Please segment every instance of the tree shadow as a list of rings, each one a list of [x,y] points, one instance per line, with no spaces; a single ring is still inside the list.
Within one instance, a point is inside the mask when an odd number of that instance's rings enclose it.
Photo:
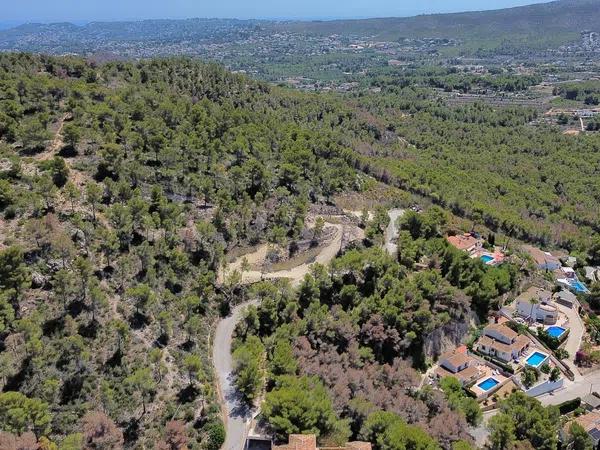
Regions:
[[[123,434],[125,446],[127,448],[129,444],[135,443],[138,439],[140,432],[140,422],[137,418],[132,418],[127,422],[120,424],[124,431]]]
[[[6,382],[2,390],[3,392],[14,391],[19,391],[28,374],[28,370],[31,358],[27,357],[23,362],[18,372],[14,376],[7,377]]]
[[[19,152],[20,155],[25,156],[34,156],[45,151],[45,147],[41,146],[41,147],[26,148],[22,148]]]
[[[84,302],[80,300],[73,300],[68,306],[67,310],[69,315],[74,318],[78,317],[86,308],[86,307]]]
[[[58,153],[58,155],[64,158],[73,158],[78,156],[78,152],[77,151],[73,146],[69,145],[66,145],[62,147]]]
[[[171,281],[166,281],[165,286],[171,293],[175,295],[180,294],[183,290],[183,286],[179,283],[174,283]]]
[[[121,366],[122,359],[123,355],[122,351],[119,349],[106,361],[105,365],[108,367],[113,368]]]
[[[80,325],[78,332],[80,335],[86,338],[94,339],[97,337],[97,333],[100,325],[98,321],[95,319],[88,322],[90,323]]]
[[[135,312],[131,317],[129,321],[132,329],[137,330],[143,328],[149,324],[149,318],[145,315],[139,312]]]
[[[83,377],[79,375],[75,375],[69,379],[64,382],[61,393],[61,404],[67,404],[71,403],[79,398],[81,391],[83,387],[84,381]]]
[[[154,347],[163,348],[167,345],[169,341],[169,337],[167,333],[163,333],[153,342]]]
[[[57,317],[59,318],[48,319],[42,326],[42,331],[43,335],[48,337],[53,335],[64,328],[64,317]]]
[[[196,399],[200,393],[199,389],[193,385],[189,385],[177,392],[177,399],[179,403],[189,403]]]
[[[179,348],[184,351],[186,352],[190,352],[194,349],[195,345],[195,343],[189,339],[186,340],[186,341],[179,345]]]
[[[131,245],[136,246],[136,247],[142,244],[145,240],[145,236],[144,236],[137,231],[134,231],[132,234]]]

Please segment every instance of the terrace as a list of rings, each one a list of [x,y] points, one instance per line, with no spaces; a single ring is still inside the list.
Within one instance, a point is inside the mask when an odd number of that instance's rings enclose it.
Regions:
[[[582,293],[588,293],[590,292],[585,284],[579,280],[575,272],[572,268],[568,267],[562,267],[555,271],[555,275],[557,284],[568,289],[573,292],[577,294]]]
[[[488,266],[495,266],[499,265],[503,263],[505,259],[505,255],[501,251],[497,250],[490,252],[484,249],[479,249],[469,254],[473,259],[477,258],[481,259],[484,264]]]
[[[483,364],[481,368],[480,376],[469,389],[477,398],[479,400],[484,400],[503,386],[510,378],[503,375],[497,370]]]

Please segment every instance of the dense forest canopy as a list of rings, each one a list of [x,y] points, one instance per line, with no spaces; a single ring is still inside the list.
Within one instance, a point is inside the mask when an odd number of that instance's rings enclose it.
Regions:
[[[397,144],[364,146],[359,149],[358,167],[384,181],[423,195],[458,215],[468,217],[493,229],[500,229],[518,238],[548,245],[558,245],[584,252],[590,244],[590,238],[600,230],[599,214],[600,186],[598,182],[600,134],[588,134],[574,138],[563,135],[557,127],[531,124],[540,116],[536,110],[520,107],[494,107],[481,103],[452,107],[446,106],[426,89],[412,86],[397,86],[386,84],[380,96],[355,96],[356,106],[365,109],[387,130],[382,139],[399,137]]]
[[[536,125],[537,111],[524,108],[496,108],[480,103],[459,107],[449,106],[433,90],[467,82],[482,88],[497,82],[517,91],[535,80],[515,78],[473,78],[446,72],[418,73],[402,81],[399,74],[383,73],[373,84],[382,89],[346,95],[299,92],[253,80],[185,57],[99,64],[78,58],[0,54],[0,418],[6,432],[0,438],[56,442],[61,449],[96,448],[107,441],[112,446],[173,448],[171,442],[185,440],[192,449],[219,449],[224,437],[209,354],[210,338],[216,320],[245,298],[262,300],[243,320],[235,346],[236,380],[248,401],[255,399],[264,378],[268,381],[264,417],[280,438],[291,432],[316,432],[322,441],[337,444],[349,438],[369,439],[382,448],[466,448],[473,443],[464,428],[481,420],[480,408],[448,379],[442,392],[418,388],[418,371],[427,365],[426,341],[435,330],[467,322],[497,306],[498,298],[518,286],[520,273],[512,262],[492,269],[449,246],[444,238],[449,212],[525,240],[597,254],[591,238],[600,228],[599,135],[568,137],[551,127]],[[317,265],[296,290],[284,281],[244,286],[237,277],[222,277],[221,267],[236,250],[261,243],[290,248],[302,237],[311,205],[332,205],[339,193],[362,192],[374,186],[374,178],[437,204],[421,214],[407,213],[400,223],[399,254],[396,260],[379,249],[389,217],[382,209],[364,222],[365,240],[349,248],[327,267]],[[412,203],[413,198],[395,189],[396,197],[378,199],[382,203]],[[513,430],[513,439],[536,441],[541,437]],[[543,410],[538,416],[555,427],[554,412]]]
[[[301,232],[309,203],[329,198],[342,189],[360,188],[361,178],[346,162],[344,141],[338,127],[353,115],[348,110],[234,75],[216,66],[185,60],[163,60],[95,66],[79,59],[7,54],[0,56],[0,198],[2,237],[0,244],[0,406],[0,419],[6,431],[17,434],[30,431],[58,442],[94,442],[94,427],[101,425],[110,439],[130,447],[159,442],[171,433],[188,434],[192,448],[218,448],[224,436],[214,392],[208,345],[213,320],[237,297],[238,286],[215,282],[225,252],[236,245],[293,240]],[[13,407],[24,411],[18,418],[12,416]]]

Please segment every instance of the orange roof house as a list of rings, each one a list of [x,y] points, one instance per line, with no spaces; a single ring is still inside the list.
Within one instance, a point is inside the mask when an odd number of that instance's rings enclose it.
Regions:
[[[470,252],[481,247],[483,242],[469,233],[466,233],[461,235],[449,236],[446,238],[449,243],[456,248],[460,250]]]
[[[317,448],[316,436],[314,434],[308,435],[294,434],[289,436],[288,444],[277,446],[273,446],[273,450],[372,450],[371,444],[367,442],[350,442],[341,447],[325,447]]]

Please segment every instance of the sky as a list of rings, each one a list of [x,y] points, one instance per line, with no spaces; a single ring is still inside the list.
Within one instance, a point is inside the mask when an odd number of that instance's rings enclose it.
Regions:
[[[418,14],[504,8],[534,3],[543,3],[548,0],[15,0],[0,0],[1,10],[0,21],[11,22],[111,21],[162,18],[188,18],[197,17],[285,19],[322,19],[409,16]]]

